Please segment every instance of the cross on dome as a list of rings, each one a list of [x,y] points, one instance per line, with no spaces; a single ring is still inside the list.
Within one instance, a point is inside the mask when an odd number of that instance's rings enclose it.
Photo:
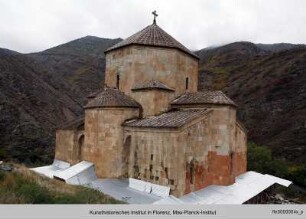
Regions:
[[[152,13],[154,17],[153,24],[156,24],[156,18],[158,15],[155,9]]]

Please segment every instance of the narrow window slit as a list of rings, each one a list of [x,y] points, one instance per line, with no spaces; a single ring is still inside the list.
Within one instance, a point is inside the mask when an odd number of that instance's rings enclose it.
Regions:
[[[117,89],[119,89],[120,80],[120,76],[121,75],[117,74],[117,78],[116,85]]]
[[[189,79],[190,78],[186,77],[186,90],[188,90],[189,86]]]

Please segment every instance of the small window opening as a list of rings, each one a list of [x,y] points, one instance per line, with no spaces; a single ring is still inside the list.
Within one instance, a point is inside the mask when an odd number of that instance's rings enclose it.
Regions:
[[[120,80],[120,76],[121,75],[117,74],[117,78],[116,85],[117,89],[119,89]]]
[[[170,179],[170,185],[174,185],[174,180],[172,179]]]
[[[188,90],[189,86],[189,79],[190,78],[186,77],[186,90]]]
[[[153,160],[153,154],[151,154],[151,160]]]
[[[140,174],[138,165],[134,165],[134,178],[138,179],[136,178],[138,178]]]
[[[190,168],[190,184],[193,184],[194,182],[194,165],[195,164],[191,163]]]
[[[233,158],[234,160],[234,154],[232,151],[230,154],[230,172],[234,171],[233,170],[234,162]]]
[[[78,159],[81,160],[82,160],[82,156],[83,158],[82,153],[83,149],[82,148],[84,144],[84,135],[83,134],[79,137],[78,144]]]
[[[166,178],[168,178],[168,168],[166,166],[165,170]]]

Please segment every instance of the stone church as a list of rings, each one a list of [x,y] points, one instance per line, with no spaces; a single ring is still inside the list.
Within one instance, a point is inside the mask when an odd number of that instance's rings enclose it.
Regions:
[[[178,197],[211,185],[229,185],[235,182],[235,177],[245,172],[247,163],[246,156],[246,131],[236,118],[237,105],[221,91],[198,91],[198,66],[199,58],[192,52],[159,27],[154,19],[154,23],[115,45],[105,51],[106,58],[105,83],[100,90],[88,96],[88,102],[84,107],[85,112],[83,117],[66,125],[56,132],[56,142],[55,159],[66,161],[72,165],[82,161],[88,161],[94,164],[95,171],[97,178],[132,178],[170,187],[170,193]]]

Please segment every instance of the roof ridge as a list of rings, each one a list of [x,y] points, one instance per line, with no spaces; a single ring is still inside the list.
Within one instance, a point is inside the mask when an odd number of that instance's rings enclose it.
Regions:
[[[199,59],[199,57],[187,48],[173,37],[156,24],[152,24],[147,26],[143,29],[137,32],[129,37],[118,43],[112,46],[105,51],[105,53],[114,50],[127,46],[132,45],[143,45],[159,47],[164,47],[177,49],[182,51],[194,57],[195,58]]]
[[[219,91],[223,97],[227,99],[228,100],[233,102],[225,93],[220,90]]]
[[[114,107],[129,107],[136,108],[140,107],[140,104],[132,98],[133,97],[128,96],[121,91],[115,88],[105,87],[104,86],[104,90],[102,92],[98,93],[96,97],[91,100],[85,105],[84,109],[91,108],[95,108]]]
[[[188,109],[171,111],[165,112],[159,115],[136,120],[127,121],[122,125],[131,127],[152,128],[179,128],[201,116],[205,115],[210,112],[210,111],[205,108],[206,109]]]
[[[202,91],[190,93],[185,93],[177,98],[170,103],[173,105],[181,105],[200,104],[208,104],[227,105],[231,105],[237,107],[237,106],[233,100],[232,100],[220,90],[216,90],[218,91]]]

